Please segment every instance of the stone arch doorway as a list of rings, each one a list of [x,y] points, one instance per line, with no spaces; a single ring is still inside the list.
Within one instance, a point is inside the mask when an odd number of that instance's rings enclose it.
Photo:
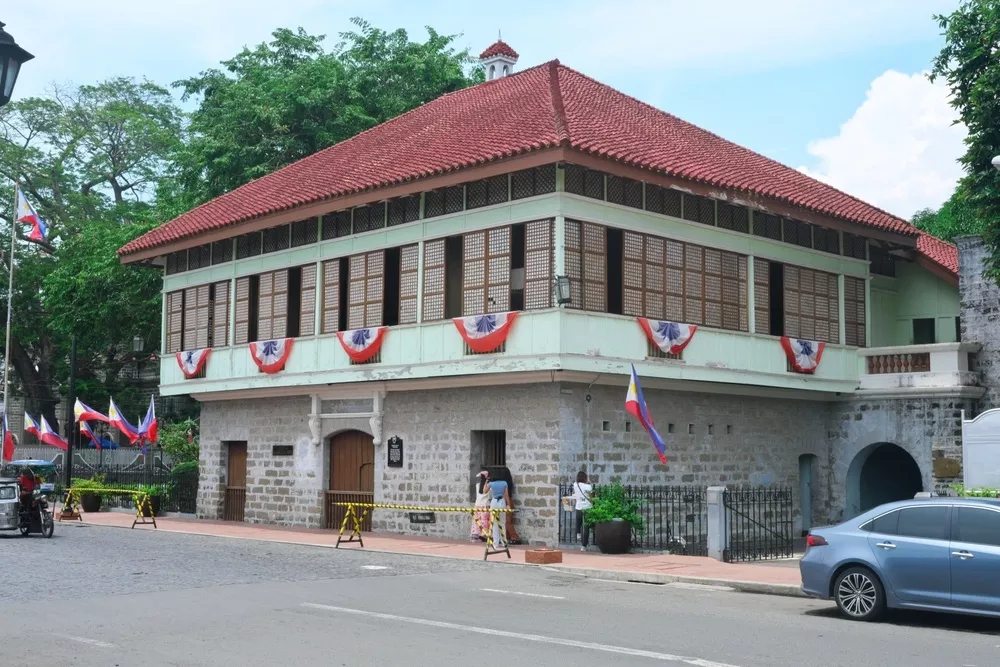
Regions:
[[[861,450],[850,463],[847,479],[847,497],[846,518],[850,518],[884,503],[913,498],[918,493],[923,491],[923,477],[918,465],[911,455],[899,446],[891,443],[875,443]]]
[[[340,530],[347,509],[337,503],[372,503],[374,499],[374,444],[371,435],[355,430],[349,430],[337,434],[329,438],[329,464],[328,487],[325,506],[325,527]],[[366,510],[362,530],[371,531],[371,510]]]

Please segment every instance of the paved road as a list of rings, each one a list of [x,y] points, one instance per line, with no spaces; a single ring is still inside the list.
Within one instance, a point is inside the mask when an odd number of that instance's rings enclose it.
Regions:
[[[437,667],[474,664],[603,666],[692,665],[699,667],[789,667],[815,663],[830,667],[876,664],[886,667],[994,666],[1000,662],[1000,622],[917,615],[895,615],[889,623],[865,625],[842,621],[823,603],[797,599],[748,595],[712,589],[599,582],[532,568],[451,560],[344,551],[147,531],[59,525],[53,540],[0,538],[0,598],[5,614],[0,626],[0,651],[4,665],[281,665],[298,663],[315,665]]]

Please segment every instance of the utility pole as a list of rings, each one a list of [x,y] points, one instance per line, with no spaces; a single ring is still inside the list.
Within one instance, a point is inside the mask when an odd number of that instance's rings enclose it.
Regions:
[[[65,488],[69,489],[71,485],[73,460],[73,452],[77,431],[74,413],[74,407],[76,399],[75,387],[77,364],[77,337],[73,333],[71,346],[70,369],[67,406],[65,411],[66,437],[68,444],[66,455],[66,462],[64,467],[65,483]]]

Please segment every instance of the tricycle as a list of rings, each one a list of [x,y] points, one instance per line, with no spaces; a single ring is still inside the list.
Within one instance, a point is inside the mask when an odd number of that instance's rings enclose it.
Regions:
[[[47,538],[52,537],[54,530],[54,522],[49,506],[48,497],[51,492],[47,485],[35,490],[30,497],[22,497],[18,480],[13,478],[0,478],[0,530],[19,530],[22,536],[28,536],[32,534],[40,534]]]

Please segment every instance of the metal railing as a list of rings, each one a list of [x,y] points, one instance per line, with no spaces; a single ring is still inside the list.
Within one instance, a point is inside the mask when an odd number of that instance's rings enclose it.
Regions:
[[[637,512],[644,518],[644,531],[633,530],[631,547],[635,550],[697,556],[708,556],[707,537],[708,530],[707,515],[707,488],[696,486],[644,485],[626,485],[625,490],[628,498],[643,501]],[[559,502],[559,543],[566,545],[575,545],[580,541],[576,534],[575,511],[569,511]],[[573,483],[561,483],[559,487],[559,498],[573,495]]]
[[[230,521],[240,522],[244,521],[246,493],[246,487],[227,487],[225,491],[223,513],[223,520]]]
[[[722,558],[726,562],[741,562],[790,558],[793,554],[792,491],[786,487],[731,487],[723,493],[724,521],[728,536]]]

